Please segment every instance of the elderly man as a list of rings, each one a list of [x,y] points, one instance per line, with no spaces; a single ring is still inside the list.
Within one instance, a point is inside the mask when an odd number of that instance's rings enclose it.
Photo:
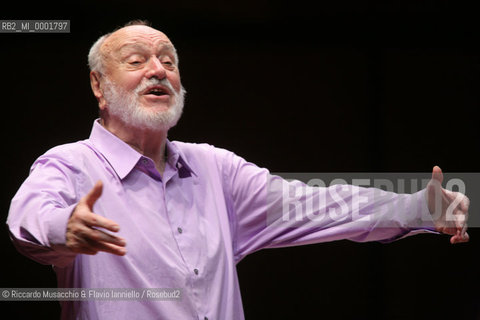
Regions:
[[[432,180],[426,189],[412,195],[402,195],[352,186],[334,186],[327,188],[309,188],[297,181],[287,182],[228,151],[204,144],[193,144],[168,141],[167,131],[176,124],[182,112],[185,91],[181,84],[176,51],[167,35],[144,24],[131,24],[100,38],[91,48],[89,58],[91,87],[98,102],[101,117],[94,122],[89,139],[53,148],[39,158],[33,165],[29,176],[13,199],[7,223],[14,243],[20,252],[41,263],[54,265],[59,287],[74,288],[180,288],[182,294],[181,299],[169,301],[142,300],[118,301],[96,299],[62,302],[62,319],[244,319],[235,264],[248,254],[263,248],[299,245],[342,239],[358,241],[391,241],[414,233],[434,231],[450,234],[452,243],[468,241],[466,230],[468,198],[441,188],[442,173],[438,167],[434,168]],[[306,219],[289,215],[292,201],[306,202],[318,196],[321,206],[307,206]],[[304,191],[301,197],[291,198],[283,192],[285,187]]]

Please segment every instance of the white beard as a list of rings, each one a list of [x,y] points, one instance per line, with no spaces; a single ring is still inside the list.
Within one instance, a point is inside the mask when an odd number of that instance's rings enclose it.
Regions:
[[[143,128],[158,131],[167,131],[172,127],[176,125],[181,116],[184,105],[184,97],[186,92],[182,85],[180,92],[175,91],[167,79],[159,80],[155,78],[149,79],[143,79],[142,81],[133,92],[128,92],[119,88],[111,81],[105,77],[104,90],[104,97],[107,103],[108,113],[113,116],[118,118],[123,122],[135,128]],[[168,88],[174,95],[174,103],[165,111],[158,111],[146,108],[141,105],[138,100],[140,92],[142,92],[152,85],[162,85]]]

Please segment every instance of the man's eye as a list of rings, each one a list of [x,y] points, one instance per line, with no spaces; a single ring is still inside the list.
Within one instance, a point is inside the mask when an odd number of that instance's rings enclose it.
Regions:
[[[141,61],[135,60],[136,61],[131,61],[130,64],[133,65],[138,65],[142,62]]]

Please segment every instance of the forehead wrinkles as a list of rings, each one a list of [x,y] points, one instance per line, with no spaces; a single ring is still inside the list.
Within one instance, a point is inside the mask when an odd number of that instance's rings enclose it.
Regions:
[[[101,48],[102,54],[105,58],[112,57],[113,54],[125,47],[132,47],[137,46],[153,50],[155,50],[160,47],[164,47],[174,51],[173,45],[166,35],[154,29],[151,30],[153,31],[147,32],[130,31],[119,30],[117,34],[112,34],[104,43]]]
[[[147,50],[155,52],[159,50],[169,50],[173,52],[174,48],[172,44],[168,41],[162,40],[164,39],[160,39],[157,41],[151,42],[137,41],[139,40],[133,41],[128,41],[121,44],[119,48],[114,51],[119,52],[121,52],[125,50],[134,49],[139,49],[143,51]]]

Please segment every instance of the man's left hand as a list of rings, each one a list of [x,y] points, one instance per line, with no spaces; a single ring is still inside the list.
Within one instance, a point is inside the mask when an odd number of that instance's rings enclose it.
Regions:
[[[429,211],[432,215],[436,230],[442,233],[452,235],[449,241],[453,244],[469,241],[469,236],[467,232],[467,227],[469,200],[465,195],[459,192],[453,192],[442,188],[443,174],[441,169],[437,166],[434,166],[432,173],[432,178],[427,186],[427,199]]]

